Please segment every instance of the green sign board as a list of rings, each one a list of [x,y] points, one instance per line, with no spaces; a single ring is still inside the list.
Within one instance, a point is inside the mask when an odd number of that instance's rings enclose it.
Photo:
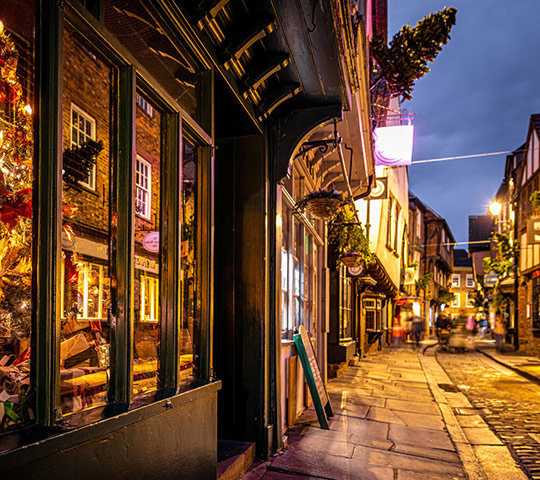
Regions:
[[[329,429],[328,422],[328,418],[333,416],[332,408],[323,382],[318,364],[310,338],[304,326],[299,326],[299,333],[293,335],[294,342],[299,355],[308,385],[313,401],[321,428]]]

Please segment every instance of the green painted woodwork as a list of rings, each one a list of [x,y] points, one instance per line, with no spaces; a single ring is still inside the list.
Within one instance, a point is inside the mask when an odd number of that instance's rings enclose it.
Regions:
[[[52,426],[60,415],[58,410],[59,396],[59,340],[59,314],[58,309],[60,260],[62,168],[62,118],[63,12],[57,2],[37,1],[36,38],[37,78],[36,125],[35,162],[37,166],[37,180],[33,195],[34,215],[34,234],[33,253],[36,264],[33,274],[32,284],[35,299],[32,303],[32,382],[36,389],[35,402],[36,423],[44,425]]]
[[[329,398],[327,394],[326,389],[322,380],[320,371],[310,338],[305,327],[301,324],[298,334],[293,335],[293,339],[299,355],[308,385],[313,401],[321,428],[325,429],[329,429],[328,421],[328,417],[332,417],[333,413]]]

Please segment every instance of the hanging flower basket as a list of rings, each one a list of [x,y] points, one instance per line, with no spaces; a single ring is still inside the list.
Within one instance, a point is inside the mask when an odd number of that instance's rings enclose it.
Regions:
[[[332,218],[343,203],[343,198],[340,192],[336,190],[319,190],[306,195],[298,204],[299,208],[307,210],[310,214],[316,218],[324,220],[328,220]]]
[[[348,253],[344,253],[339,257],[339,261],[345,265],[347,267],[352,268],[356,267],[360,265],[362,261],[362,255],[358,252],[352,252]]]

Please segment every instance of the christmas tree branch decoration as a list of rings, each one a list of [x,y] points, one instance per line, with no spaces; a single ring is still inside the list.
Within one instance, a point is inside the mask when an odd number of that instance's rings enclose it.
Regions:
[[[63,177],[65,182],[72,187],[78,187],[79,183],[87,180],[96,162],[97,157],[103,148],[103,141],[98,142],[90,140],[79,146],[66,149],[63,154]]]
[[[433,62],[440,51],[450,38],[449,33],[456,20],[457,9],[450,7],[424,17],[413,29],[408,25],[403,26],[399,32],[395,34],[388,47],[385,37],[380,36],[374,37],[371,43],[371,55],[375,65],[375,72],[371,81],[371,89],[375,88],[383,80],[392,96],[401,96],[406,100],[411,100],[414,82],[429,72],[428,62]]]
[[[24,103],[23,90],[17,76],[18,52],[14,43],[0,21],[0,358],[8,359],[9,371],[0,377],[0,393],[7,393],[11,399],[2,403],[4,415],[0,417],[0,432],[14,424],[29,423],[28,390],[27,378],[29,374],[31,314],[32,232],[32,165],[33,161],[32,108]]]

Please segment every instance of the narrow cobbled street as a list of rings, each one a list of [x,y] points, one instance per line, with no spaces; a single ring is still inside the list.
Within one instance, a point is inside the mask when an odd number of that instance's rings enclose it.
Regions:
[[[329,382],[328,389],[335,415],[330,422],[330,430],[320,430],[313,408],[308,409],[293,428],[288,431],[288,447],[269,461],[255,466],[243,480],[306,478],[380,480],[400,480],[501,479],[501,472],[505,472],[505,480],[523,480],[527,477],[517,465],[510,451],[484,421],[491,422],[505,407],[504,398],[508,397],[507,406],[519,411],[519,416],[525,416],[526,409],[519,410],[509,392],[517,386],[538,398],[535,404],[527,398],[529,413],[540,400],[540,388],[488,360],[481,354],[443,355],[441,362],[451,372],[449,377],[438,362],[440,355],[430,351],[425,355],[406,347],[394,349],[388,348],[362,359],[340,377]],[[502,419],[498,425],[525,423],[518,416],[507,413],[512,419]],[[476,366],[480,366],[480,377],[475,388],[466,388],[475,372]],[[512,434],[523,436],[522,430],[515,429]],[[501,434],[508,435],[509,430],[504,428]],[[523,439],[519,445],[529,445]]]
[[[531,479],[540,479],[540,386],[528,380],[480,353],[470,352],[462,355],[443,353],[437,353],[437,359],[448,374],[452,381],[467,398],[477,413],[469,418],[472,424],[483,419],[496,434],[496,439],[491,432],[484,432],[483,437],[492,436],[494,443],[501,441],[508,445]]]

